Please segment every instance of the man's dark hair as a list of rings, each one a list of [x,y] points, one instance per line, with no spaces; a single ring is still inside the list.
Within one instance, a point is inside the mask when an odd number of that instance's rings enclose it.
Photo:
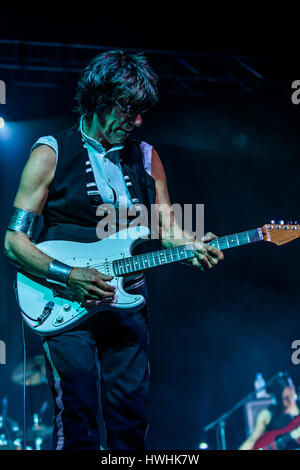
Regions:
[[[120,50],[104,52],[94,58],[83,71],[77,86],[77,91],[75,99],[77,105],[75,109],[81,115],[85,114],[88,121],[91,121],[93,113],[100,115],[103,109],[107,106],[113,103],[113,99],[117,100],[123,106],[130,106],[134,109],[141,110],[148,109],[157,103],[158,97],[157,83],[158,79],[156,74],[149,65],[143,53],[130,54]]]

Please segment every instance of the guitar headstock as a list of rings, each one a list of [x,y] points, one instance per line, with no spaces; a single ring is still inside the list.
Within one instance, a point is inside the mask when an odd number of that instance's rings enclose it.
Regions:
[[[297,222],[293,223],[288,221],[286,225],[282,219],[277,224],[275,220],[271,220],[270,224],[266,224],[262,227],[262,231],[265,241],[269,241],[274,243],[277,245],[281,245],[289,242],[299,237],[300,237],[300,226]]]

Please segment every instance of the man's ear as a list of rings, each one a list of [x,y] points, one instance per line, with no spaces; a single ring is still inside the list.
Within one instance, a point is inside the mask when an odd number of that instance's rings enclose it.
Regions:
[[[142,119],[141,114],[138,114],[135,120],[134,125],[134,126],[138,128],[141,127],[142,123]]]

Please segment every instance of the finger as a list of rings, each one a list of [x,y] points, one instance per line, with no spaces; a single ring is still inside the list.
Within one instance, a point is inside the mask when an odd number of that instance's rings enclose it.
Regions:
[[[113,297],[114,291],[113,289],[113,292],[107,292],[102,289],[99,288],[94,285],[93,285],[89,287],[88,292],[88,296],[98,296],[95,298],[99,298],[105,297],[103,298]]]
[[[100,278],[104,280],[111,280],[115,277],[111,275],[106,275],[102,273],[99,270],[97,273]]]
[[[202,270],[200,271],[205,271],[205,270],[201,264],[195,256],[194,258],[181,261],[183,262],[181,263],[188,265],[186,266],[190,266],[192,268],[196,268]]]
[[[97,277],[94,282],[94,286],[95,285],[101,289],[101,290],[112,293],[115,291],[115,287],[107,283],[98,277]]]
[[[220,260],[224,259],[224,255],[222,251],[219,250],[213,246],[206,244],[205,243],[205,248],[207,251],[209,256],[211,256]]]
[[[211,240],[215,238],[219,238],[216,235],[211,232],[209,232],[205,234],[201,239],[201,241],[206,242]]]
[[[210,264],[214,266],[218,264],[218,259],[211,256],[207,255],[207,258],[210,263]]]
[[[100,300],[95,300],[87,299],[85,302],[86,305],[89,306],[94,305],[96,306],[101,304],[103,302]]]
[[[206,253],[208,248],[211,245],[205,245],[204,243],[198,242],[194,241],[196,242],[193,242],[193,248],[200,252],[200,253],[204,253],[204,254]]]
[[[198,252],[199,251],[194,251],[195,255],[200,264],[202,265],[205,270],[209,269],[213,266],[212,265],[209,261],[207,257],[203,254]]]
[[[91,293],[87,293],[83,296],[83,300],[86,301],[97,301],[95,300],[99,301],[99,296]]]
[[[218,260],[219,258],[222,259],[222,255],[221,252],[214,247],[207,244],[206,244],[195,242],[193,245],[200,254],[204,254],[203,255],[212,259],[215,258]]]
[[[192,263],[191,263],[193,267],[194,267],[201,270],[201,271],[205,271],[205,269],[201,263],[200,263],[196,257],[192,260]]]

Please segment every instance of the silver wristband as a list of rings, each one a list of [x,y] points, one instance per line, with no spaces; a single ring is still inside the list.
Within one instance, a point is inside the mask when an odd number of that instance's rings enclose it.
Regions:
[[[60,285],[64,287],[68,286],[67,285],[70,273],[73,268],[72,267],[61,262],[57,260],[54,260],[50,263],[47,275],[46,280],[51,283],[55,283]]]
[[[8,227],[9,230],[14,231],[18,231],[22,232],[26,234],[31,238],[38,218],[38,215],[32,212],[22,209],[14,207],[10,221]]]

